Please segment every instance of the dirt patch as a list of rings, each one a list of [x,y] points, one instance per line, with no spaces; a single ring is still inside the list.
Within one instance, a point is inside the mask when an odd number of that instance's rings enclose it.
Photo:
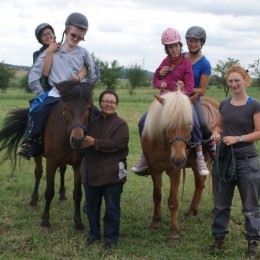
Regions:
[[[28,73],[28,71],[26,70],[17,70],[15,74],[16,77],[22,77],[27,75]]]

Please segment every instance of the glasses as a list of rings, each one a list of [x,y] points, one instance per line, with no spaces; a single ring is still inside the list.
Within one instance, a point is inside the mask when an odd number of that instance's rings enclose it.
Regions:
[[[75,39],[84,41],[84,37],[82,38],[81,36],[74,33],[70,33],[70,35],[72,38],[76,38]]]
[[[116,105],[116,102],[115,101],[103,100],[101,102],[106,105]]]
[[[47,31],[46,33],[42,33],[41,38],[47,38],[45,37],[49,36],[53,34],[52,31]]]

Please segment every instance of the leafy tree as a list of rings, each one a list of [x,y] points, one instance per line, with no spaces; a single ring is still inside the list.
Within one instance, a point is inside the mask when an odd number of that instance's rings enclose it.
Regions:
[[[115,91],[116,88],[118,84],[118,80],[117,80],[121,71],[123,68],[123,66],[120,66],[117,60],[113,60],[110,65],[107,61],[104,62],[99,59],[96,59],[96,62],[99,68],[100,72],[100,80],[101,84],[105,86],[107,90],[111,90]]]
[[[225,62],[221,61],[218,61],[218,63],[214,69],[213,67],[213,76],[215,76],[215,78],[214,78],[216,83],[219,87],[223,87],[224,89],[225,95],[228,96],[229,88],[226,82],[226,73],[228,69],[229,68],[233,65],[240,65],[240,64],[239,60],[231,59],[233,58],[227,58],[229,59]]]
[[[15,70],[9,68],[5,65],[3,60],[0,64],[0,86],[1,92],[6,92],[6,90],[9,86],[10,81],[15,77]]]
[[[253,83],[253,85],[258,86],[260,86],[260,58],[258,58],[258,59],[253,62],[253,63],[248,66],[250,71],[252,74],[252,75],[256,77],[256,78]]]
[[[20,85],[19,86],[20,88],[25,90],[25,92],[30,93],[31,91],[29,87],[28,86],[28,74],[24,76],[23,76],[20,81]]]
[[[130,95],[133,95],[135,89],[139,86],[143,85],[144,84],[148,84],[146,83],[147,79],[146,73],[142,68],[142,66],[135,64],[133,65],[132,65],[127,69],[127,73],[128,79],[130,83],[130,87],[129,92]]]

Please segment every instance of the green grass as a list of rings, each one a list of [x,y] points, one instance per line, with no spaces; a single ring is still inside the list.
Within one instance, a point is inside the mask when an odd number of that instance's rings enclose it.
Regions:
[[[174,244],[168,243],[167,238],[169,233],[170,215],[167,205],[167,199],[169,191],[169,182],[167,176],[163,176],[163,192],[162,219],[158,230],[150,231],[147,228],[153,212],[152,191],[152,182],[150,177],[139,177],[129,172],[128,180],[124,187],[124,191],[122,195],[121,237],[118,245],[110,254],[104,254],[101,243],[87,248],[85,243],[88,226],[86,215],[82,213],[83,221],[86,227],[85,232],[81,233],[75,232],[73,220],[73,173],[69,166],[66,175],[67,201],[62,203],[58,199],[58,190],[59,174],[56,175],[56,193],[51,205],[50,216],[52,227],[50,231],[46,233],[42,232],[40,228],[41,215],[44,205],[44,192],[46,179],[44,174],[40,188],[40,200],[37,209],[31,210],[28,206],[34,182],[34,162],[21,160],[20,167],[12,175],[10,161],[1,166],[0,181],[0,259],[116,259],[221,259],[242,259],[247,245],[244,236],[244,218],[241,212],[241,205],[237,190],[234,198],[232,210],[232,218],[230,224],[230,233],[227,238],[228,249],[213,256],[208,255],[205,250],[212,242],[211,231],[213,202],[211,193],[206,186],[197,216],[184,219],[183,215],[189,206],[194,190],[193,174],[188,169],[185,186],[184,197],[179,206],[180,243]],[[128,169],[132,167],[138,159],[140,152],[140,142],[137,127],[137,123],[142,114],[148,109],[150,103],[153,99],[153,95],[157,91],[150,89],[137,89],[135,95],[129,96],[126,90],[120,88],[118,92],[120,99],[118,110],[119,115],[128,121],[130,129],[130,152],[128,158]],[[27,106],[28,100],[34,96],[18,90],[8,90],[7,94],[0,94],[0,123],[8,111],[13,108]],[[219,100],[225,98],[222,90],[214,88],[207,91],[208,95]],[[260,95],[258,89],[249,89],[249,94],[258,99]],[[95,100],[101,90],[97,89],[95,93]],[[179,197],[181,197],[181,185]]]

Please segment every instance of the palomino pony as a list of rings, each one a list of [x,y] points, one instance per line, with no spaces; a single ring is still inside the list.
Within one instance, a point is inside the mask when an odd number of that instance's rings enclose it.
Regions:
[[[43,155],[46,159],[46,172],[47,180],[45,194],[45,207],[43,212],[41,225],[44,230],[48,230],[50,226],[50,216],[49,212],[51,202],[54,196],[54,180],[56,171],[58,167],[67,164],[71,165],[74,171],[74,186],[73,197],[75,206],[74,215],[75,228],[79,230],[85,229],[81,219],[80,206],[82,196],[81,183],[80,166],[83,155],[82,145],[89,118],[93,107],[92,86],[85,83],[80,83],[74,80],[65,81],[57,85],[62,99],[52,109],[46,121],[43,137],[44,147]],[[18,145],[27,125],[27,121],[23,116],[25,109],[17,109],[12,111],[12,131],[6,132],[4,127],[0,132],[0,151],[7,149],[2,161],[12,158],[16,161],[16,154]],[[7,119],[11,118],[7,116],[3,124],[11,126]]]
[[[194,173],[195,183],[195,190],[191,204],[186,215],[196,215],[198,211],[198,207],[200,202],[206,177],[199,175],[196,163],[195,153],[189,153],[190,149],[186,149],[191,145],[191,131],[193,123],[191,102],[189,98],[179,90],[176,92],[169,92],[160,97],[156,96],[156,100],[152,103],[148,112],[145,123],[142,138],[142,148],[149,165],[149,172],[151,175],[153,183],[153,194],[154,210],[152,220],[149,227],[153,229],[157,227],[161,218],[162,182],[162,173],[165,171],[170,180],[170,193],[168,199],[168,205],[171,215],[171,219],[169,241],[174,242],[179,240],[177,212],[178,214],[178,191],[181,173],[181,168],[187,168],[191,167]],[[205,159],[210,160],[209,152],[204,153]]]

